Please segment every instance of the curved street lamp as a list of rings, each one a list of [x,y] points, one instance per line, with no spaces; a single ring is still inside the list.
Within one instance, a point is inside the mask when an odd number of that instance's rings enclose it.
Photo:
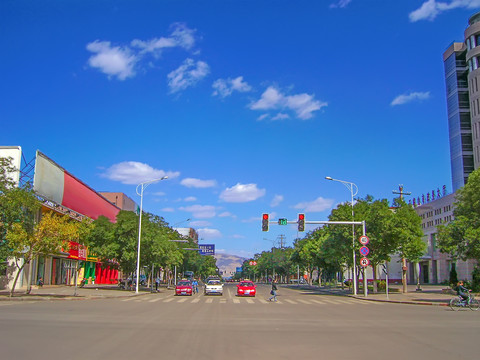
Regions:
[[[141,234],[142,213],[143,211],[143,193],[147,186],[155,182],[168,179],[168,176],[164,176],[161,178],[152,180],[140,183],[141,184],[137,185],[136,192],[141,198],[140,206],[139,225],[138,241],[137,250],[137,255],[136,278],[136,294],[138,294],[139,284],[139,276],[140,256]],[[140,193],[139,190],[139,186],[140,188]]]
[[[353,222],[354,220],[354,196],[358,193],[358,189],[357,185],[352,182],[350,182],[342,180],[334,179],[328,176],[324,178],[327,180],[335,181],[339,182],[343,184],[348,188],[351,193],[352,220]],[[355,226],[356,225],[352,224],[352,231],[353,235],[352,239],[353,259],[353,269],[354,275],[352,281],[353,279],[353,289],[354,295],[357,295],[356,270],[356,264],[355,241]]]

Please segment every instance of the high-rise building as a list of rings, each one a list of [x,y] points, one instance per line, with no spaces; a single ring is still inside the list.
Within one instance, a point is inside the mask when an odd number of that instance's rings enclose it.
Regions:
[[[465,30],[463,43],[455,42],[450,45],[443,55],[445,71],[447,104],[449,131],[452,178],[452,188],[454,192],[463,186],[466,182],[470,173],[480,166],[480,93],[479,89],[480,77],[480,13],[475,13],[469,20],[469,25]]]

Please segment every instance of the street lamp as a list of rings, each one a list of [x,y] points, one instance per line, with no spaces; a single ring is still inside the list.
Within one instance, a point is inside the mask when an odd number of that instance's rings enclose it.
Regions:
[[[348,188],[351,193],[352,218],[352,221],[354,221],[354,202],[353,204],[354,196],[358,193],[358,189],[357,185],[352,182],[345,181],[332,178],[328,176],[324,178],[327,180],[335,181],[339,182],[343,184]],[[353,259],[353,289],[354,295],[357,295],[356,271],[356,264],[355,241],[355,226],[356,225],[352,224],[352,233],[353,233],[352,237]],[[355,188],[355,193],[354,191]]]
[[[139,223],[138,243],[137,250],[137,255],[136,278],[136,294],[138,294],[139,284],[139,276],[140,256],[141,234],[142,210],[143,212],[143,193],[145,188],[152,183],[159,181],[168,179],[168,176],[164,176],[161,178],[152,180],[140,183],[141,184],[137,185],[136,192],[141,198],[140,208]],[[140,193],[139,191],[139,187],[141,188]]]

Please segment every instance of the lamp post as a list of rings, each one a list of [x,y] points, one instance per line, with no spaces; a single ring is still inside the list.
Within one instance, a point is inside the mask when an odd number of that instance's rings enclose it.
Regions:
[[[343,184],[348,188],[351,193],[352,220],[353,222],[354,220],[354,203],[353,205],[354,196],[358,193],[358,189],[357,185],[352,182],[345,181],[332,178],[328,176],[324,178],[327,180],[335,181],[339,182]],[[354,295],[357,295],[356,271],[356,264],[355,241],[355,226],[356,225],[352,224],[352,237],[353,259],[353,289]],[[354,191],[355,188],[355,193]]]
[[[141,234],[142,215],[143,209],[143,193],[146,187],[152,183],[163,180],[168,179],[168,176],[164,176],[161,178],[152,180],[140,183],[141,184],[137,185],[136,192],[141,198],[140,204],[139,227],[138,237],[137,254],[136,278],[136,294],[138,294],[139,284],[139,276],[140,256]],[[140,193],[139,190],[139,186],[140,188]]]

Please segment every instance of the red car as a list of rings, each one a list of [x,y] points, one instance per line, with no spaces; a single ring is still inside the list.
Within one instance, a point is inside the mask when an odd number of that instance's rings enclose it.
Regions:
[[[255,297],[256,291],[256,286],[252,281],[248,280],[242,280],[237,286],[237,296],[251,296]]]
[[[182,280],[178,282],[175,289],[175,295],[185,295],[192,296],[193,292],[193,290],[191,282],[188,280]]]

